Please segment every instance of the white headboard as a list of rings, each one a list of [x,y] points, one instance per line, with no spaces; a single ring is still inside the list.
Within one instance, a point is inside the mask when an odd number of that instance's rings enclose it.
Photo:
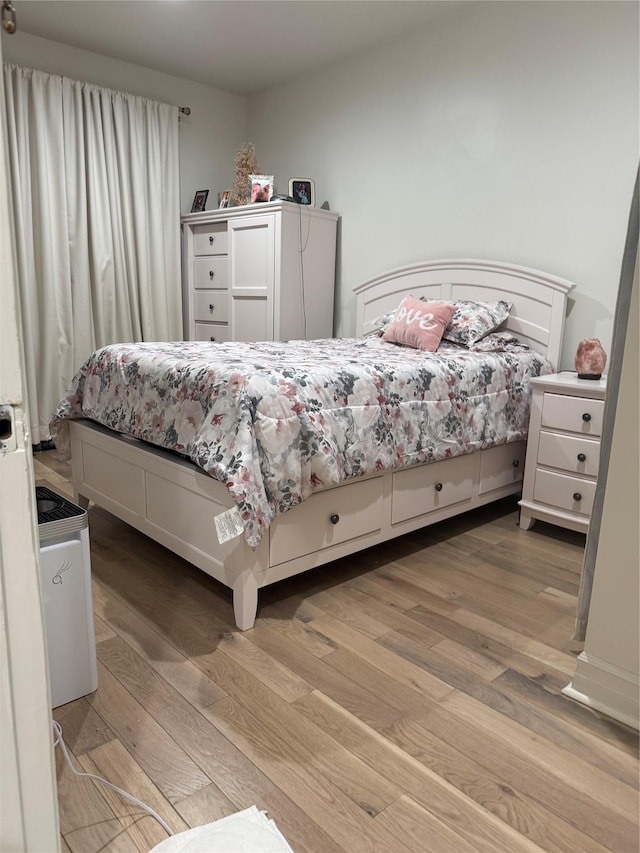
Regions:
[[[522,342],[546,356],[556,368],[560,359],[568,293],[576,286],[572,282],[540,271],[507,263],[469,259],[455,260],[446,259],[405,266],[376,277],[354,288],[357,302],[356,335],[361,335],[372,320],[394,309],[407,293],[435,300],[466,299],[476,301],[495,301],[501,299],[512,302],[512,308],[505,327],[519,337]]]

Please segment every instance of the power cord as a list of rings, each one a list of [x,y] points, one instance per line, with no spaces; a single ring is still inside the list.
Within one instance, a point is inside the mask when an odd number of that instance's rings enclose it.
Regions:
[[[302,209],[306,205],[298,204],[299,220],[299,256],[300,272],[301,294],[301,305],[303,324],[303,338],[307,339],[307,322],[305,298],[304,256],[303,256],[308,244],[310,234],[311,222],[311,214],[309,210],[307,213],[308,224],[306,238],[303,246],[302,225]]]
[[[150,807],[138,799],[101,777],[94,774],[76,770],[72,762],[68,750],[62,735],[62,727],[57,721],[53,720],[53,727],[55,734],[54,747],[60,746],[67,763],[72,772],[79,777],[85,777],[104,784],[128,800],[141,808],[160,823],[163,828],[171,837],[174,833],[165,821]]]

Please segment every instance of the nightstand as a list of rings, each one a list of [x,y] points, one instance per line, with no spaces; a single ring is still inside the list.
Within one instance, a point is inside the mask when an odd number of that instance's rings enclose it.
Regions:
[[[537,518],[569,529],[586,533],[592,510],[598,471],[606,385],[606,377],[596,380],[578,379],[575,372],[562,372],[531,379],[533,389],[522,498],[521,502],[520,527],[527,531]]]

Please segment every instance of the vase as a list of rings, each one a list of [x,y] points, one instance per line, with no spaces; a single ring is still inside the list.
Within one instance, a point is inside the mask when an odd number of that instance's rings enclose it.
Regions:
[[[597,380],[600,379],[606,364],[607,356],[598,338],[584,338],[578,345],[575,358],[575,368],[579,379]]]

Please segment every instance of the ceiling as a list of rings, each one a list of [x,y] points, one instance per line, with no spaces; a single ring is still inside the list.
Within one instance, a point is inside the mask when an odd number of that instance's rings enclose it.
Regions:
[[[465,5],[461,0],[12,0],[17,16],[18,30],[239,94],[249,94],[356,53],[374,49]]]

